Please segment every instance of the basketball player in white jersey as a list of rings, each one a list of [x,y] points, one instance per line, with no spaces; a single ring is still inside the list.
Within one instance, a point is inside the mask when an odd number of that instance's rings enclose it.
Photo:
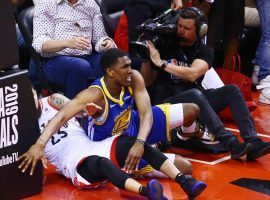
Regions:
[[[62,126],[58,132],[49,136],[42,134],[36,142],[26,153],[19,157],[21,163],[19,167],[24,172],[31,166],[30,174],[33,174],[37,161],[41,159],[44,166],[46,167],[45,156],[49,162],[56,166],[56,169],[66,177],[71,179],[72,183],[79,188],[86,187],[96,187],[108,180],[119,188],[128,190],[147,197],[150,199],[166,199],[163,195],[162,185],[157,180],[151,180],[146,187],[142,185],[123,172],[116,166],[123,167],[129,150],[133,146],[135,139],[128,136],[114,136],[99,142],[94,142],[88,139],[86,135],[75,118],[72,118]],[[191,176],[183,175],[171,162],[166,156],[146,143],[143,158],[156,169],[161,171],[169,177],[176,181],[190,197],[194,197],[200,194],[205,189],[206,184],[200,181],[195,180]],[[68,100],[61,95],[57,94],[40,100],[38,104],[36,100],[36,105],[39,109],[41,113],[39,120],[40,129],[44,128],[48,122]],[[93,108],[93,114],[98,107],[94,105]],[[48,140],[45,140],[46,136]],[[37,99],[35,94],[35,99]]]

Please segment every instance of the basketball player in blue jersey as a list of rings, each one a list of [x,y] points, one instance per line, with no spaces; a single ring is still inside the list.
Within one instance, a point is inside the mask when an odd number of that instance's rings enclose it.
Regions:
[[[131,69],[130,64],[131,62],[124,52],[118,49],[112,49],[104,54],[101,59],[101,67],[104,72],[105,76],[95,81],[89,88],[89,90],[96,90],[102,100],[101,103],[95,102],[102,108],[99,113],[95,116],[94,127],[93,125],[95,131],[90,135],[90,139],[97,141],[103,140],[114,135],[126,134],[137,138],[133,148],[130,150],[129,155],[126,161],[126,169],[129,173],[133,168],[138,166],[143,148],[141,148],[146,141],[151,144],[163,141],[170,141],[170,130],[183,124],[187,126],[187,129],[191,129],[190,133],[195,131],[196,125],[194,121],[199,111],[197,106],[194,104],[183,104],[151,106],[148,94],[146,90],[142,76],[136,71]],[[134,104],[136,104],[137,110],[134,110]]]
[[[105,73],[105,75],[102,79],[98,80],[90,87],[81,92],[62,109],[56,115],[45,128],[43,132],[45,136],[50,135],[58,130],[64,123],[87,107],[93,103],[102,108],[97,110],[93,116],[95,123],[95,130],[92,139],[97,140],[101,140],[116,134],[127,134],[136,137],[136,141],[128,153],[125,163],[125,168],[128,173],[137,168],[144,151],[144,146],[145,142],[154,143],[162,141],[166,141],[170,139],[170,134],[169,129],[184,125],[183,132],[193,132],[196,127],[194,121],[198,114],[199,110],[195,104],[186,104],[164,105],[157,107],[151,107],[149,96],[146,90],[142,76],[139,72],[131,69],[130,64],[131,62],[126,53],[118,49],[110,49],[104,53],[101,59],[101,66]],[[134,111],[133,104],[136,104],[137,111]]]

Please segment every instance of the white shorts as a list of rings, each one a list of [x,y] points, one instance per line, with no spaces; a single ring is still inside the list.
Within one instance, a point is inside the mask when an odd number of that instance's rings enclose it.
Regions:
[[[182,125],[183,125],[184,120],[183,105],[182,103],[177,103],[179,104],[172,104],[169,106],[170,120],[170,130]]]

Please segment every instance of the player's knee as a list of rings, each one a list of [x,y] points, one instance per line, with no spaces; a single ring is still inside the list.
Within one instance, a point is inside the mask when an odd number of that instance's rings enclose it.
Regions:
[[[184,103],[183,106],[184,119],[184,123],[190,123],[194,121],[198,116],[200,111],[199,106],[193,103]]]
[[[181,173],[188,175],[191,175],[193,171],[193,167],[191,163],[189,161],[182,157],[178,155],[176,155],[174,162],[174,164],[178,169]]]
[[[108,158],[102,157],[100,157],[98,161],[99,161],[99,164],[103,165],[107,165],[111,162]]]

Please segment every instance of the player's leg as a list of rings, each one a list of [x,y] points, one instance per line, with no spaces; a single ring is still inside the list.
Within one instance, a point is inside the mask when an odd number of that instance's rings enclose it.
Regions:
[[[154,144],[154,143],[170,141],[171,139],[171,130],[175,128],[183,125],[184,129],[183,127],[184,132],[195,132],[196,128],[196,125],[195,120],[197,117],[199,113],[199,108],[196,104],[188,103],[183,104],[179,103],[177,104],[163,104],[155,106],[152,107],[153,117],[153,124],[147,140],[148,144]]]
[[[192,175],[193,169],[192,164],[186,159],[179,155],[174,154],[170,153],[164,153],[164,154],[176,167],[182,174],[188,175]],[[170,178],[162,172],[159,171],[153,168],[148,164],[145,168],[147,169],[145,173],[142,168],[142,170],[139,170],[139,177],[148,178]]]
[[[144,150],[143,159],[144,159],[152,166],[156,169],[161,171],[172,179],[175,180],[190,197],[194,197],[198,195],[205,189],[206,185],[206,184],[200,181],[198,181],[191,177],[192,176],[185,175],[178,170],[173,164],[164,154],[147,144],[144,145]],[[119,138],[116,145],[116,159],[120,167],[123,167],[125,163],[125,160],[130,149],[133,145],[136,139],[126,136],[123,135],[119,137]]]
[[[182,103],[184,104],[179,103],[177,104],[173,104],[169,105],[169,116],[165,116],[170,118],[169,122],[170,130],[174,129],[181,126],[182,132],[185,133],[194,133],[196,130],[196,126],[197,126],[195,121],[199,114],[199,108],[196,104],[190,103]]]
[[[150,199],[156,200],[161,199],[167,199],[163,195],[163,187],[158,181],[154,180],[149,181],[146,187],[141,185],[141,184],[131,177],[123,172],[117,167],[112,163],[112,161],[106,158],[97,156],[88,156],[77,168],[77,172],[85,179],[90,183],[94,183],[103,181],[108,179],[111,182],[118,188],[127,190],[141,195],[146,196]]]
[[[174,130],[170,133],[172,134],[176,134],[172,136],[172,143],[174,147],[176,143],[178,142],[174,140],[181,140],[186,141],[191,138],[196,138],[200,139],[202,143],[207,144],[215,144],[219,142],[214,140],[216,139],[215,138],[213,134],[209,132],[209,131],[205,126],[205,125],[196,120],[199,114],[199,108],[196,104],[190,103],[179,103],[177,104],[171,104],[170,107],[170,113],[169,118],[170,130]],[[181,106],[183,111],[181,116]]]
[[[192,165],[188,160],[183,157],[179,155],[175,155],[174,153],[175,157],[175,158],[173,163],[180,172],[186,175],[192,175],[193,171],[193,169]]]

